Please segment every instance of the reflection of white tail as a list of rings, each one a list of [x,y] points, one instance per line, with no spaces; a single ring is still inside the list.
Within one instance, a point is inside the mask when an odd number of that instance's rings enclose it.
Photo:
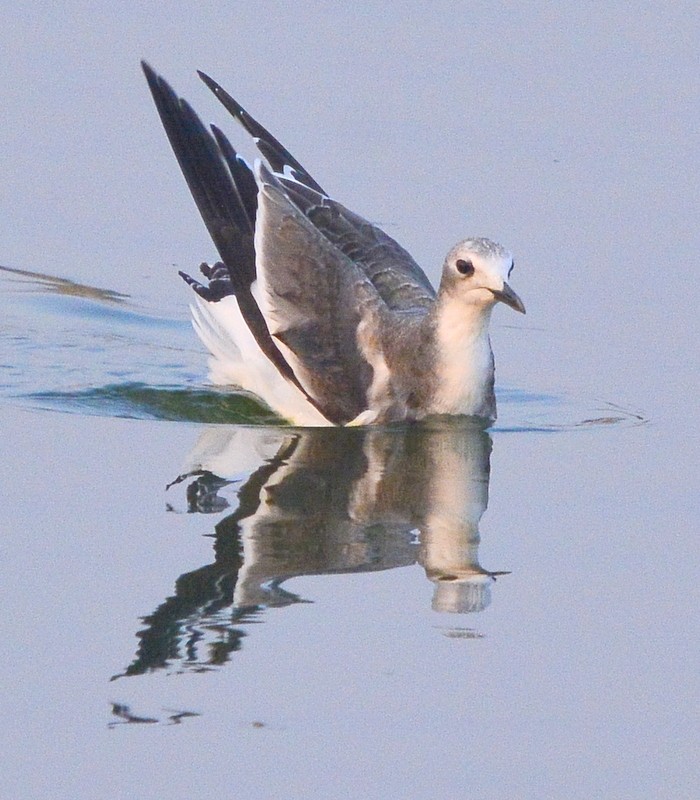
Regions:
[[[316,410],[296,387],[282,376],[278,370],[261,350],[243,319],[235,295],[230,295],[214,303],[206,302],[197,295],[191,309],[194,329],[211,355],[209,363],[210,379],[218,385],[239,387],[254,394],[259,398],[264,397],[269,406],[282,417],[293,417],[299,424],[313,426],[327,426],[332,424]]]
[[[204,428],[195,444],[187,456],[183,465],[182,473],[196,473],[200,471],[208,471],[222,478],[231,479],[250,473],[274,456],[280,445],[280,440],[283,435],[280,429],[271,428],[216,425]]]

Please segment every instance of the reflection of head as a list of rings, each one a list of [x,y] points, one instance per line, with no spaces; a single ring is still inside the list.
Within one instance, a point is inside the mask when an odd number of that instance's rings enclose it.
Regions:
[[[459,581],[446,581],[436,580],[432,603],[432,609],[437,612],[444,613],[469,613],[482,611],[491,604],[491,585],[494,579],[489,575],[479,575]]]
[[[493,574],[483,569],[479,563],[479,524],[488,502],[489,474],[491,438],[478,427],[463,424],[459,425],[453,423],[444,425],[431,443],[431,468],[425,472],[424,484],[426,493],[425,511],[421,524],[421,545],[419,559],[429,579],[435,583],[432,609],[439,612],[464,613],[483,611],[490,603]]]
[[[189,459],[189,469],[216,474],[229,480],[248,468],[250,477],[240,485],[237,517],[241,525],[243,561],[236,590],[236,602],[242,605],[265,604],[266,586],[303,574],[384,569],[419,561],[436,585],[435,610],[464,612],[481,610],[488,605],[491,576],[478,564],[479,522],[487,506],[491,439],[482,426],[466,420],[452,418],[399,428],[309,429],[291,430],[212,428],[204,432]],[[241,505],[245,497],[249,508],[242,513]]]

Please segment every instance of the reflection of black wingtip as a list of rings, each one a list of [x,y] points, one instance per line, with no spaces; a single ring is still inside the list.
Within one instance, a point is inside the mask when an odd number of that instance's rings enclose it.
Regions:
[[[107,724],[109,728],[113,728],[118,725],[127,724],[165,724],[169,725],[180,724],[183,719],[202,716],[200,713],[191,711],[170,709],[161,709],[167,713],[167,718],[150,716],[146,716],[134,713],[129,705],[122,703],[115,703],[110,703],[112,715],[118,719]]]
[[[182,482],[187,479],[191,475],[189,473],[185,473],[177,476],[176,478],[166,485],[165,490],[168,491],[172,487]]]

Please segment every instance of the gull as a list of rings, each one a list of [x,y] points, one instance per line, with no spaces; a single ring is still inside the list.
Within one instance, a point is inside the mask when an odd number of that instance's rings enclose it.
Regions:
[[[364,425],[420,420],[435,415],[466,415],[491,421],[496,418],[493,354],[488,331],[492,309],[499,301],[524,314],[525,307],[508,282],[515,264],[511,253],[487,238],[467,238],[452,247],[445,258],[438,292],[409,253],[378,227],[332,199],[290,152],[206,73],[197,74],[252,138],[267,164],[258,158],[251,169],[216,125],[207,129],[193,110],[146,62],[141,63],[164,128],[197,206],[222,261],[200,265],[204,283],[182,272],[178,273],[194,289],[193,327],[210,353],[210,377],[215,384],[237,387],[255,395],[282,417],[299,426]]]

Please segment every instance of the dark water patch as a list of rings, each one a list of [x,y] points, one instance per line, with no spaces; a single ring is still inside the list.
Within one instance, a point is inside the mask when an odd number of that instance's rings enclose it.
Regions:
[[[202,716],[199,713],[185,710],[164,709],[152,715],[134,712],[130,705],[122,703],[111,703],[111,713],[112,719],[107,725],[108,728],[113,728],[119,725],[132,724],[152,724],[171,725],[180,724],[186,719]]]
[[[171,387],[156,387],[138,383],[115,384],[72,392],[63,391],[38,392],[23,397],[28,405],[38,408],[74,413],[134,419],[206,423],[213,424],[244,424],[248,425],[285,424],[280,418],[250,395],[203,388]]]
[[[129,296],[120,292],[79,283],[68,279],[44,273],[3,266],[0,269],[7,284],[22,292],[52,293],[77,297],[94,300],[105,303],[121,304],[127,301]]]
[[[98,327],[103,323],[110,327],[123,325],[154,329],[170,328],[189,332],[191,328],[185,309],[178,307],[174,315],[160,305],[157,309],[149,307],[122,292],[83,284],[64,278],[43,273],[0,266],[0,303],[4,299],[8,307],[5,311],[13,311],[15,323],[33,328],[48,325],[55,327],[57,318],[60,326],[69,325],[76,320],[81,320],[93,329],[96,323]],[[23,312],[20,318],[17,312]]]
[[[134,302],[125,294],[114,290],[88,286],[46,274],[2,267],[0,271],[0,314],[4,322],[0,334],[0,395],[11,402],[19,400],[32,406],[83,413],[153,418],[152,403],[146,398],[135,399],[127,397],[114,397],[113,387],[141,385],[157,393],[160,386],[190,391],[205,371],[205,359],[182,309],[182,315],[172,315],[160,305],[154,309]],[[156,418],[160,418],[160,402],[156,400]]]
[[[37,391],[12,397],[31,407],[72,413],[123,418],[212,424],[283,425],[288,424],[252,395],[242,392],[195,385],[176,385],[158,386],[143,382],[124,382],[75,390]],[[499,394],[499,420],[490,428],[496,433],[554,433],[623,425],[628,426],[644,424],[647,420],[643,415],[609,402],[575,400],[564,395],[529,393],[522,390],[507,390]]]
[[[120,301],[110,300],[103,296],[63,292],[59,293],[47,293],[37,290],[14,295],[13,302],[15,313],[23,304],[26,309],[26,317],[33,325],[50,324],[50,320],[58,318],[65,325],[77,320],[94,325],[105,325],[111,328],[125,326],[146,328],[155,330],[170,329],[191,332],[191,325],[188,319],[163,316],[150,309],[142,308],[135,304],[128,302],[126,296]]]

